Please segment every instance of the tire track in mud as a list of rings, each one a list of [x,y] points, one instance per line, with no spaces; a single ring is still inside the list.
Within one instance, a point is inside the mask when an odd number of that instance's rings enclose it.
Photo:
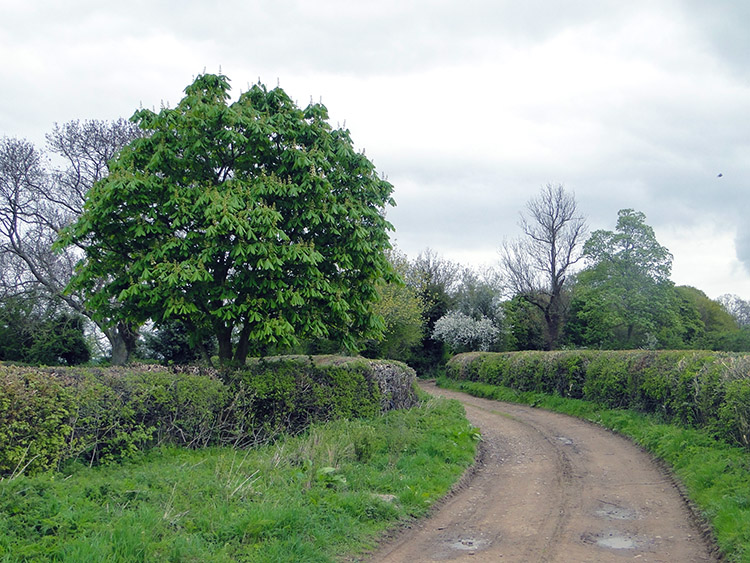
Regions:
[[[376,552],[369,560],[376,563],[452,561],[494,562],[617,562],[628,560],[643,562],[695,562],[718,561],[670,477],[647,454],[627,440],[595,425],[574,418],[529,407],[476,398],[465,394],[436,388],[432,383],[422,382],[421,386],[430,393],[458,399],[464,404],[468,419],[482,431],[481,453],[471,478],[429,518],[406,530]]]

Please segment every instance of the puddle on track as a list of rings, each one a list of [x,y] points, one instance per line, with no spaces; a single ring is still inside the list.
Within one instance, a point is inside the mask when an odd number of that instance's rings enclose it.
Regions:
[[[455,550],[464,551],[480,550],[485,549],[492,543],[487,540],[468,538],[464,538],[449,542],[449,547]]]
[[[609,537],[600,538],[596,540],[597,545],[612,549],[634,549],[638,546],[637,542],[628,536],[614,535],[607,536]]]
[[[634,535],[619,531],[613,530],[595,534],[584,534],[581,538],[585,543],[597,545],[599,547],[614,550],[632,550],[642,548],[650,543],[650,540],[641,536]]]

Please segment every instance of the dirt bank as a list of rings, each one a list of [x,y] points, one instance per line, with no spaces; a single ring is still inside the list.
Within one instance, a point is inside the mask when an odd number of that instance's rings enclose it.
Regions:
[[[670,478],[646,453],[625,439],[594,425],[567,416],[532,408],[476,398],[464,394],[436,388],[433,383],[421,383],[426,391],[460,400],[465,406],[469,420],[482,431],[482,455],[472,479],[428,519],[407,530],[381,549],[369,560],[378,563],[449,561],[495,562],[619,562],[624,561],[680,563],[718,561],[694,520],[682,497]]]

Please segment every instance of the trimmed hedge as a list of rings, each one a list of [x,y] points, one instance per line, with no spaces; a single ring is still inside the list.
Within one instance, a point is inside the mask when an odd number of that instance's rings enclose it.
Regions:
[[[551,352],[471,353],[456,355],[447,364],[447,376],[454,379],[475,381],[508,387],[520,391],[532,391],[597,402],[611,408],[625,408],[658,415],[668,422],[674,422],[689,426],[706,428],[719,438],[750,449],[750,355],[733,353],[702,351],[600,351],[583,350]]]
[[[299,432],[313,422],[334,418],[370,416],[394,408],[410,407],[416,403],[414,371],[399,362],[379,362],[360,359],[304,357],[251,362],[245,369],[223,375],[209,370],[141,365],[122,368],[40,368],[0,365],[0,477],[55,469],[63,460],[78,459],[88,464],[115,462],[131,458],[139,451],[165,443],[194,447],[221,444],[248,446],[269,440],[283,432]]]
[[[414,385],[416,374],[413,369],[399,362],[334,356],[283,356],[261,359],[250,359],[245,369],[232,373],[228,381],[236,393],[234,400],[237,404],[229,410],[233,432],[239,429],[238,442],[244,444],[249,439],[264,442],[283,432],[295,433],[304,429],[312,422],[334,418],[347,418],[371,416],[390,410],[414,406],[417,401]]]

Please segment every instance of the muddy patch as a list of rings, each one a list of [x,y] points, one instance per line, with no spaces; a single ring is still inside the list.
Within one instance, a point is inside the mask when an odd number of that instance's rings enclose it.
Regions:
[[[486,549],[491,543],[490,541],[476,538],[462,538],[457,540],[449,541],[449,547],[454,550],[463,551],[476,551]]]
[[[595,512],[598,517],[610,520],[634,520],[638,518],[638,515],[636,511],[613,503],[604,502],[602,501],[600,506]]]
[[[592,544],[605,549],[620,551],[635,550],[643,548],[650,543],[650,539],[616,530],[611,530],[596,534],[584,534],[581,539],[588,544]]]

